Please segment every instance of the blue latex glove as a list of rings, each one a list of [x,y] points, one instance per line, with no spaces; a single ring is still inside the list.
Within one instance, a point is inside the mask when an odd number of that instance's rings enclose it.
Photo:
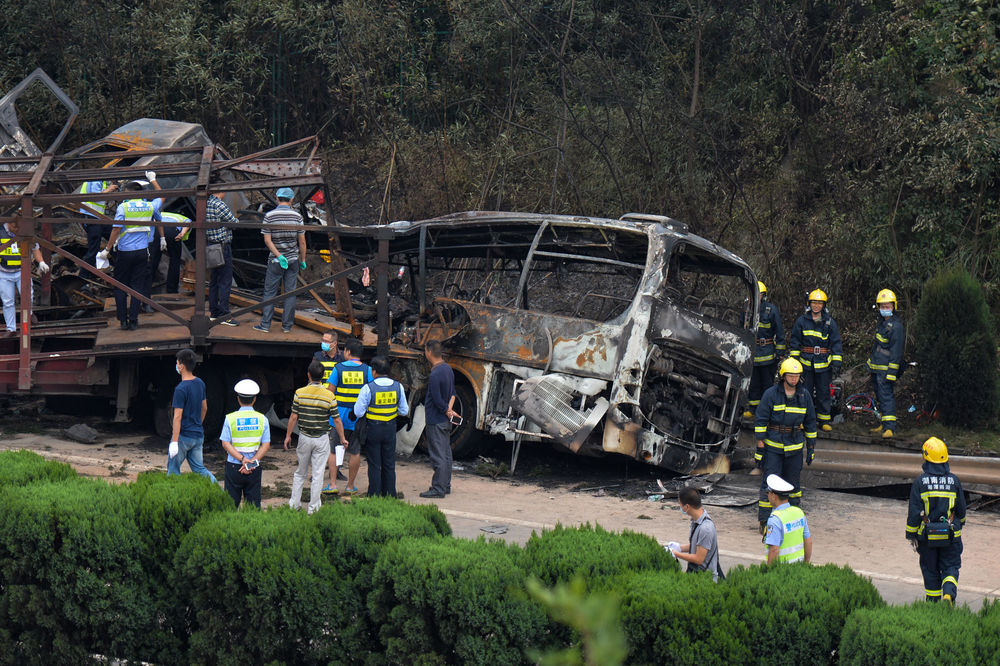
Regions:
[[[282,269],[287,269],[289,265],[287,259],[282,255],[278,257],[278,261],[279,265]]]
[[[300,268],[301,270],[305,270],[307,268],[307,264],[305,260],[301,260],[303,261],[300,261]]]

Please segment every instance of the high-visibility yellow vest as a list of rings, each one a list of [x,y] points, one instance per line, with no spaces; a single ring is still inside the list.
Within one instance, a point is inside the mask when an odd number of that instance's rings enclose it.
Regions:
[[[388,422],[394,420],[398,414],[399,394],[403,387],[394,380],[392,385],[386,387],[376,384],[374,381],[368,384],[371,391],[371,397],[366,412],[366,417],[370,420]]]
[[[267,421],[266,416],[253,410],[238,410],[227,415],[226,419],[230,429],[232,445],[243,454],[253,454],[260,446]]]
[[[162,212],[161,216],[164,222],[168,221],[173,222],[179,227],[190,227],[191,221],[191,219],[181,214],[172,212]],[[190,234],[190,228],[188,230],[182,238],[182,241],[187,240]]]
[[[322,383],[327,383],[329,378],[337,364],[337,362],[330,360],[324,360],[320,362],[324,369],[324,373],[322,377]]]
[[[97,202],[85,201],[81,203],[99,213],[104,214],[106,213],[106,202]],[[99,181],[102,191],[107,189],[110,184],[106,181]],[[86,188],[89,183],[83,183],[78,193],[87,194]]]
[[[20,268],[21,264],[21,259],[18,244],[14,242],[0,251],[0,266],[6,269]],[[0,224],[0,244],[4,243],[13,238],[6,230],[7,229]]]
[[[361,388],[365,385],[368,375],[368,368],[365,364],[355,365],[347,365],[344,361],[334,365],[338,373],[338,381],[334,392],[338,402],[342,406],[351,406],[357,401]],[[323,362],[324,368],[328,364]]]
[[[129,233],[140,232],[149,233],[151,227],[149,225],[135,224],[138,222],[148,222],[152,219],[154,207],[152,202],[142,199],[133,199],[124,201],[125,207],[124,213],[125,221],[125,225],[123,233]]]
[[[796,562],[804,560],[804,538],[805,518],[804,513],[800,508],[792,506],[780,510],[776,509],[770,515],[778,517],[784,528],[783,540],[779,547],[778,562]]]

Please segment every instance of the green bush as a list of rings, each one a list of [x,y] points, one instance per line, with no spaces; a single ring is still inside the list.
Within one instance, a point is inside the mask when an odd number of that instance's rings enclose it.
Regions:
[[[997,414],[997,356],[991,316],[979,283],[963,268],[942,270],[925,284],[917,313],[914,329],[920,384],[924,394],[940,411],[942,419],[948,425],[976,426],[986,423]]]
[[[129,487],[135,499],[136,511],[135,518],[141,545],[140,560],[154,604],[158,630],[149,640],[155,645],[154,661],[179,663],[187,649],[187,636],[184,630],[188,623],[184,618],[185,609],[177,607],[175,591],[168,580],[176,552],[183,538],[199,519],[209,513],[234,509],[234,502],[225,491],[205,477],[196,474],[168,475],[161,470],[142,473]]]
[[[409,505],[392,498],[373,497],[346,503],[326,504],[313,518],[318,529],[328,558],[337,573],[330,583],[331,589],[341,622],[331,628],[330,639],[338,650],[338,655],[350,663],[378,662],[382,651],[377,636],[377,630],[368,616],[365,602],[373,586],[372,575],[375,563],[385,544],[412,537],[450,536],[451,531],[443,514],[433,505]]]
[[[34,452],[26,450],[0,452],[0,487],[7,486],[21,486],[40,481],[63,481],[76,476],[76,471],[69,465],[65,463],[47,460]]]
[[[752,628],[747,644],[753,654],[759,657],[762,664],[770,662],[776,649],[780,649],[782,657],[788,663],[814,664],[829,663],[838,645],[846,618],[854,609],[883,607],[884,603],[871,581],[856,574],[849,568],[831,564],[820,566],[798,563],[774,566],[737,567],[730,572],[725,584],[728,595],[727,605],[740,613],[746,626]]]
[[[528,647],[541,647],[548,625],[545,615],[535,602],[529,601],[525,593],[525,574],[516,564],[515,549],[503,543],[436,538],[403,539],[384,546],[374,569],[374,590],[367,603],[384,649],[384,659],[390,663],[421,664],[522,664]]]
[[[647,571],[622,575],[615,582],[615,588],[621,597],[623,625],[628,636],[629,663],[723,665],[753,663],[759,659],[763,663],[775,663],[774,645],[764,654],[750,652],[750,634],[758,628],[748,624],[743,614],[744,606],[738,599],[733,599],[727,583],[713,583],[711,574],[677,575],[671,572]]]
[[[911,605],[858,610],[848,618],[840,644],[840,663],[852,666],[937,666],[941,664],[1000,664],[1000,624],[995,603],[992,610],[985,607],[978,616],[965,608],[950,608],[942,604],[919,602]]]
[[[324,551],[320,535],[312,516],[286,508],[277,510],[210,513],[195,524],[182,541],[175,556],[169,580],[181,603],[191,607],[190,663],[255,664],[277,661],[293,664],[326,664],[335,656],[329,638],[332,623],[341,621],[340,611],[331,603],[331,583],[336,575]]]
[[[150,603],[143,584],[145,573],[138,562],[140,546],[132,496],[128,489],[82,478],[67,481],[0,488],[0,612],[0,659],[7,663],[37,663],[43,656],[46,663],[74,664],[87,661],[89,654],[96,653],[118,658],[144,658],[144,643],[150,629]]]
[[[581,576],[592,585],[600,579],[631,571],[658,570],[679,571],[678,563],[652,538],[647,535],[628,531],[620,533],[609,532],[598,525],[592,526],[569,527],[557,526],[555,529],[533,534],[522,550],[521,567],[530,575],[537,577],[546,585],[553,585],[557,582],[568,582],[575,576]]]

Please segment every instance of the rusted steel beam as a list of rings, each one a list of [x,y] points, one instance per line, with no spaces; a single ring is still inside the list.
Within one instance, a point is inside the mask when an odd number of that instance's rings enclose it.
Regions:
[[[205,314],[205,291],[208,276],[206,264],[206,227],[207,200],[210,195],[208,187],[210,182],[211,165],[214,153],[214,146],[204,146],[201,157],[201,164],[198,174],[195,202],[195,218],[194,223],[196,254],[195,258],[196,266],[195,272],[194,309],[189,327],[194,345],[203,345],[210,329],[209,316]]]
[[[377,347],[377,353],[383,355],[388,354],[390,331],[388,288],[389,254],[389,237],[378,238],[378,245],[376,271],[376,309],[378,342]]]

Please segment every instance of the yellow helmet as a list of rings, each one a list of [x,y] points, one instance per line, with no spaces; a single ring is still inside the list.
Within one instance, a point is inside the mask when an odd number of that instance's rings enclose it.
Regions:
[[[888,303],[892,303],[894,309],[897,309],[897,298],[893,291],[887,289],[883,289],[877,293],[876,304]]]
[[[767,292],[767,288],[765,284],[761,281],[758,280],[757,284],[758,286],[759,292],[760,294],[764,294]]]
[[[826,303],[828,300],[827,295],[821,289],[816,289],[809,293],[808,300],[811,301],[820,301]]]
[[[782,362],[779,369],[779,375],[783,377],[786,373],[799,374],[803,373],[803,368],[800,362],[796,358],[789,357]]]
[[[924,443],[922,448],[923,458],[929,462],[938,463],[943,463],[948,461],[948,454],[947,447],[943,441],[936,437],[930,437]]]

